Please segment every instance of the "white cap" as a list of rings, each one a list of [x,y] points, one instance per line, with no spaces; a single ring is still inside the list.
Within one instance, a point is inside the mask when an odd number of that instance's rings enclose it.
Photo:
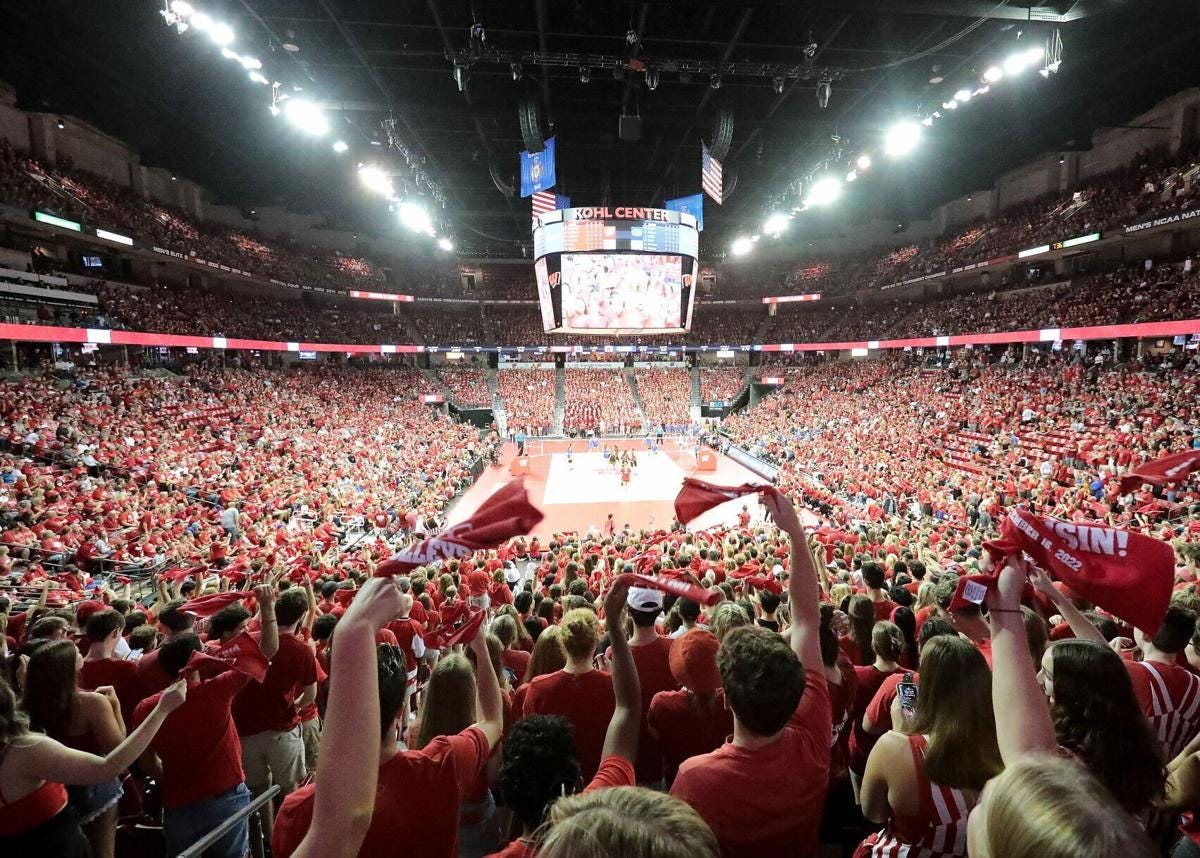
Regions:
[[[627,605],[630,609],[642,611],[661,611],[663,604],[663,592],[657,589],[641,587],[630,587],[627,596]]]
[[[775,577],[783,577],[784,572],[783,565],[777,564],[773,567],[772,571]]]

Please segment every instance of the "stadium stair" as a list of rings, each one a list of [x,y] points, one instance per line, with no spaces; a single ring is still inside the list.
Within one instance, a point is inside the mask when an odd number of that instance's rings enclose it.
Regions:
[[[413,317],[406,312],[400,310],[400,314],[404,320],[405,326],[412,343],[419,345],[427,345],[418,328]]]
[[[556,402],[554,416],[554,433],[558,435],[564,435],[565,397],[565,369],[560,366],[555,369],[556,381]]]
[[[627,366],[624,369],[624,377],[631,391],[637,409],[642,431],[644,433],[649,433],[649,422],[646,416],[644,404],[641,398],[633,368]]]
[[[700,371],[699,366],[694,364],[690,369],[691,383],[691,389],[690,406],[694,409],[701,407],[702,400],[701,397],[701,388]]]
[[[490,403],[494,411],[499,407],[498,388],[497,369],[489,366],[486,371],[486,375],[487,385],[490,396]]]
[[[428,381],[432,382],[433,386],[442,394],[447,402],[453,402],[455,401],[449,386],[445,383],[436,369],[429,368],[420,370],[422,374]]]

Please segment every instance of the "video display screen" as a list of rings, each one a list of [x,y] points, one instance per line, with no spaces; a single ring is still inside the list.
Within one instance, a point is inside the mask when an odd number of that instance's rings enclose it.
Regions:
[[[561,327],[579,331],[680,329],[683,325],[682,313],[683,281],[680,256],[649,254],[567,254],[561,256],[562,310]]]

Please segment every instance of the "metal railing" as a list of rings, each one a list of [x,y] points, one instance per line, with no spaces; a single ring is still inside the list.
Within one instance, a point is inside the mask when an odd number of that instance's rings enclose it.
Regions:
[[[242,821],[247,820],[263,806],[280,792],[279,785],[273,785],[268,790],[257,796],[244,808],[236,812],[207,834],[178,854],[177,858],[200,858],[207,849],[213,845]]]

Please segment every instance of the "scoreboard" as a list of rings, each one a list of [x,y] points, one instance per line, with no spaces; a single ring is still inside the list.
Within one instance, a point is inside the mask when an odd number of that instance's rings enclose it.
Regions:
[[[621,206],[572,208],[546,212],[533,220],[535,267],[546,332],[631,334],[684,332],[690,328],[699,240],[696,220],[690,213],[642,207]]]

